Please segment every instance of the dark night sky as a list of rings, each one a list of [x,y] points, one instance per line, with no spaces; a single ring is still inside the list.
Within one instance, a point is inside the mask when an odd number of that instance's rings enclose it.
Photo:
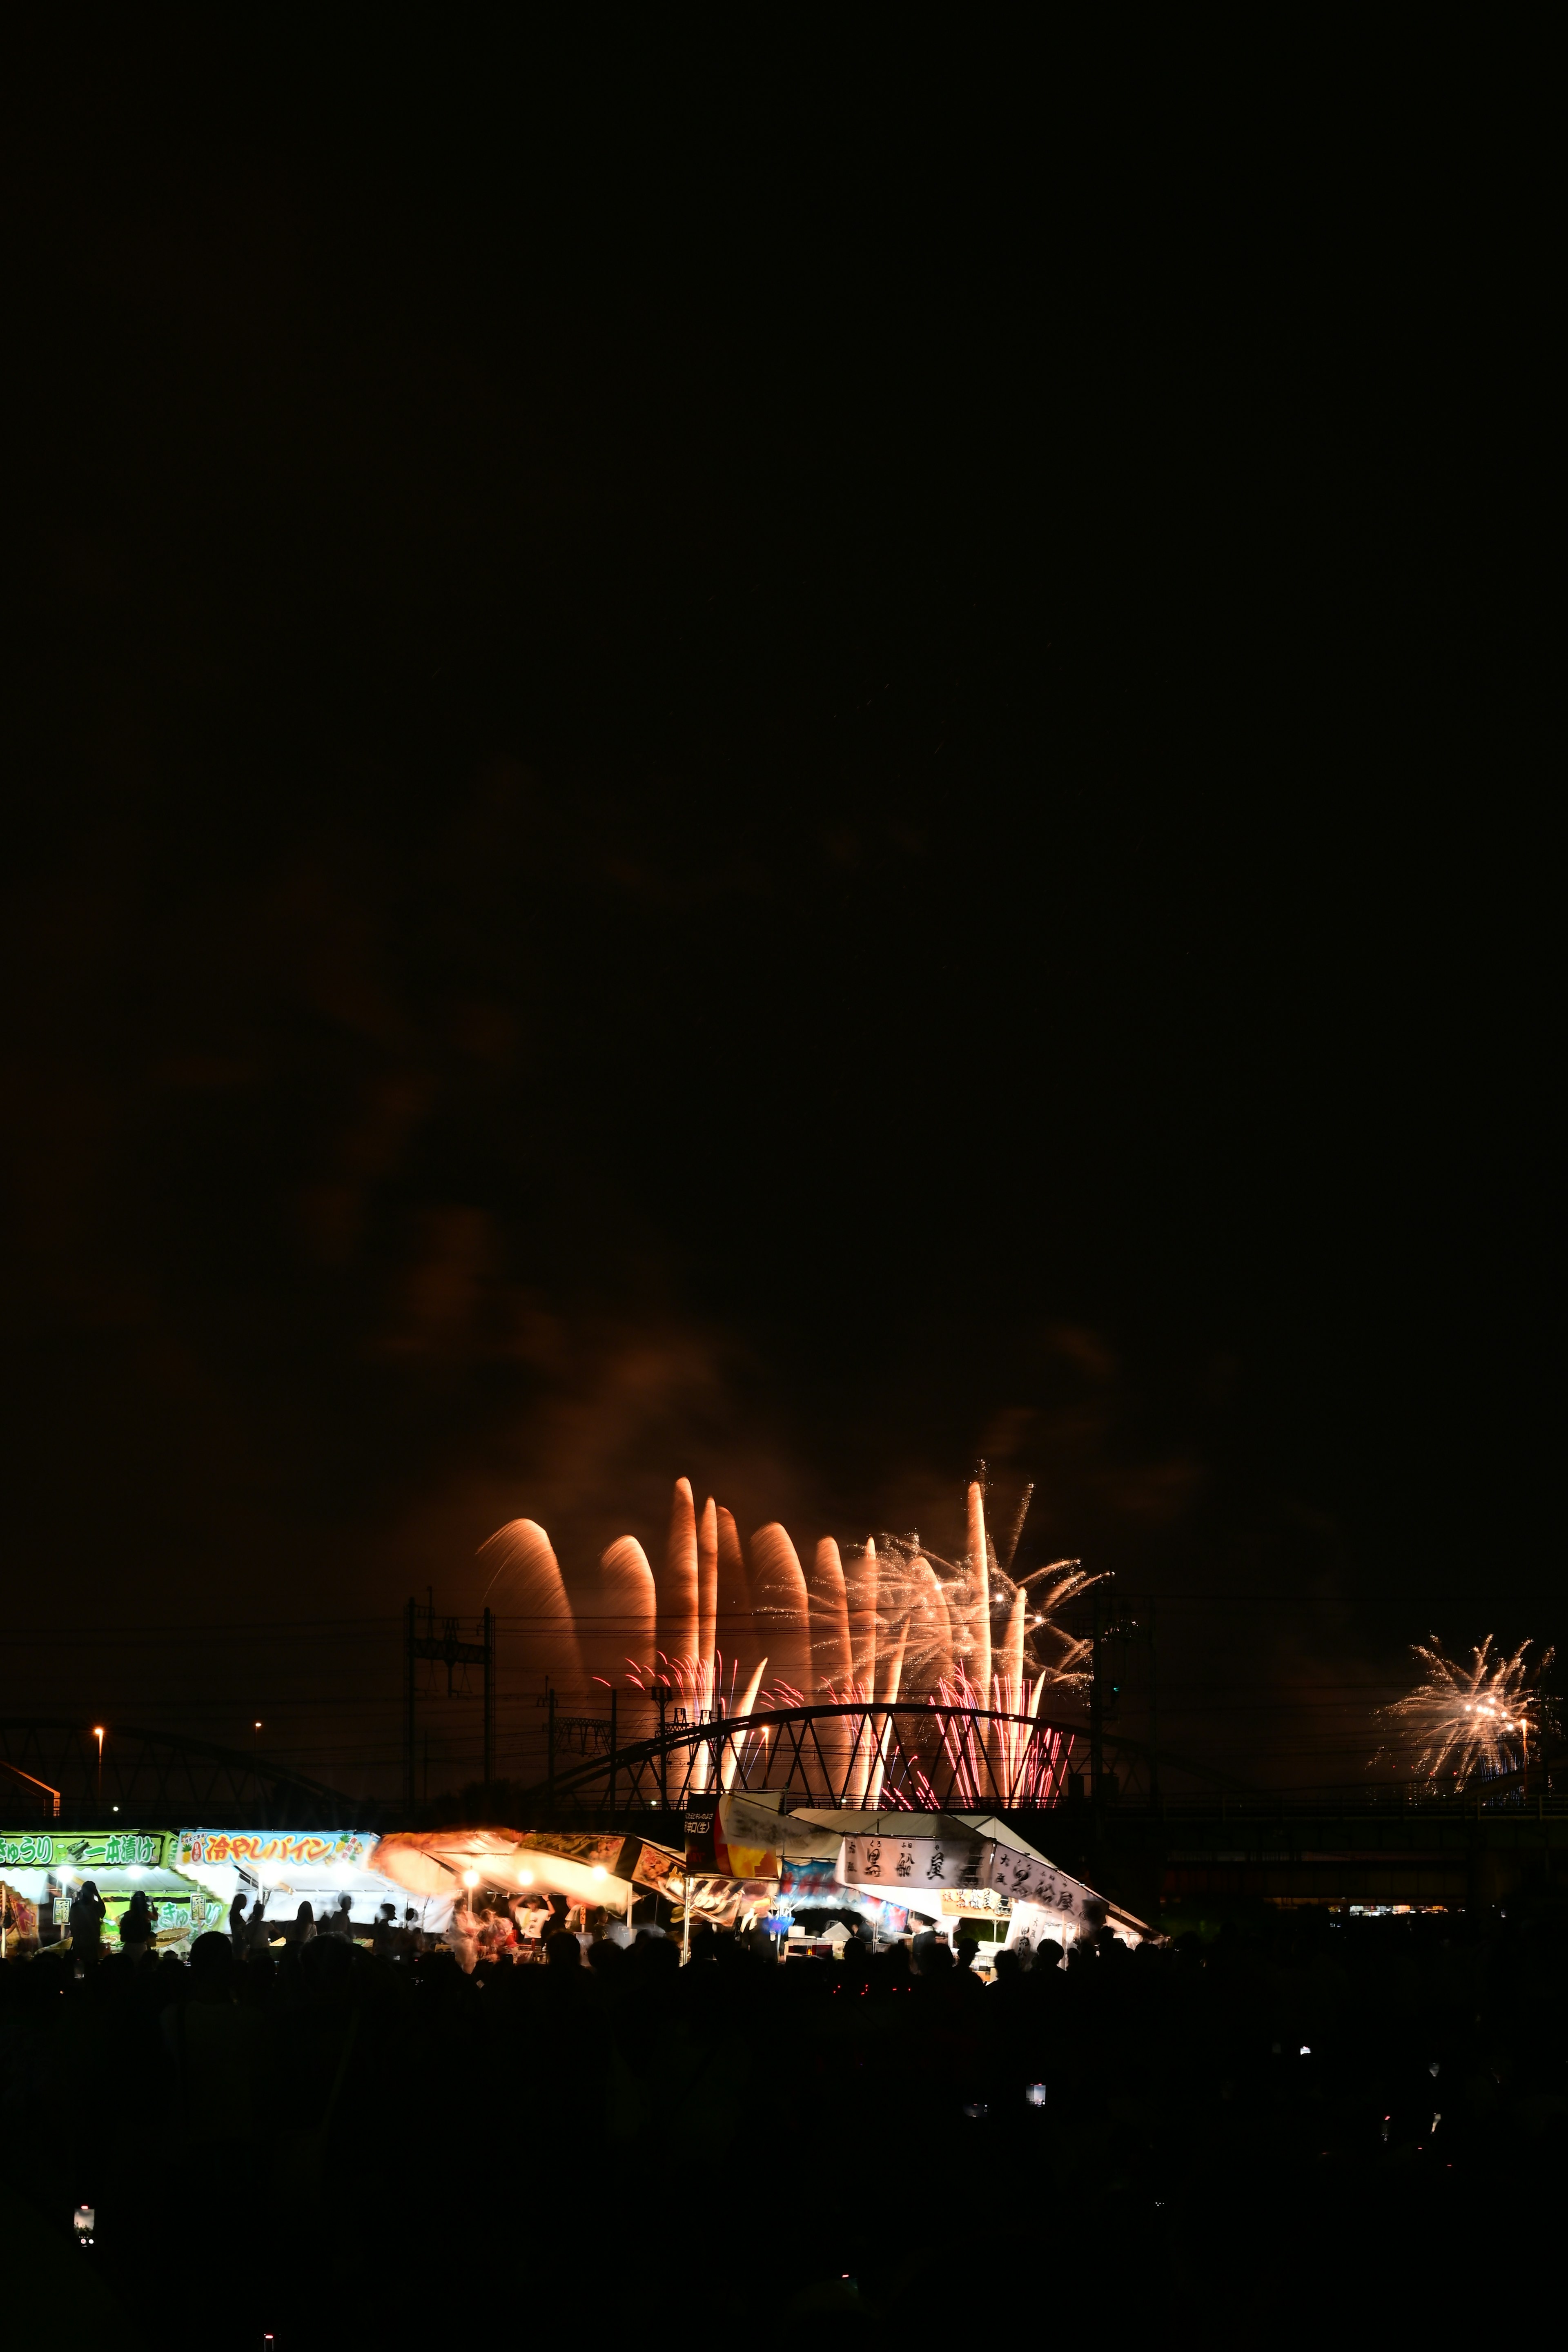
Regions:
[[[412,1589],[473,1606],[477,1542],[526,1511],[577,1556],[627,1525],[651,1538],[676,1472],[805,1538],[911,1526],[954,1542],[960,1481],[984,1454],[1003,1504],[1037,1477],[1037,1543],[1084,1554],[1165,1612],[1171,1740],[1264,1776],[1352,1778],[1406,1641],[1555,1633],[1556,1224],[1545,1201],[1556,982],[1534,582],[1546,343],[1528,143],[1487,174],[1410,87],[1370,87],[1324,117],[1302,89],[1174,120],[1157,58],[1131,83],[1037,55],[819,56],[782,26],[746,48],[546,50],[482,16],[305,50],[303,19],[212,36],[193,17],[41,50],[8,97],[7,807],[4,908],[6,1167],[6,1710],[175,1721],[225,1738],[261,1708],[329,1778],[371,1773],[395,1676],[385,1623]]]

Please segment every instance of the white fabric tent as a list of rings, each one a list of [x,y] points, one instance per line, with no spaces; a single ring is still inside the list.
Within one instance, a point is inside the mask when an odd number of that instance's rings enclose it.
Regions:
[[[972,1887],[992,1890],[1010,1898],[1009,1946],[1026,1934],[1033,1943],[1049,1937],[1068,1945],[1089,1927],[1107,1924],[1121,1941],[1136,1945],[1152,1932],[1145,1922],[1052,1863],[1008,1823],[989,1813],[875,1812],[809,1808],[783,1816],[780,1850],[820,1856],[837,1853],[839,1883],[867,1895],[900,1902],[920,1912],[921,1893],[931,1898],[931,1913],[941,1913],[940,1894]],[[769,1799],[752,1796],[748,1804],[767,1804]]]

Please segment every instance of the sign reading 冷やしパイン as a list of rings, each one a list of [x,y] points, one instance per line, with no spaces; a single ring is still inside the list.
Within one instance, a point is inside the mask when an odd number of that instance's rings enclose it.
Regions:
[[[128,1831],[72,1834],[36,1832],[0,1839],[0,1864],[13,1867],[52,1869],[67,1864],[79,1871],[157,1864],[163,1860],[165,1840],[162,1834]]]
[[[354,1832],[314,1834],[242,1833],[204,1830],[183,1830],[178,1834],[173,1859],[178,1867],[226,1864],[247,1864],[276,1863],[301,1866],[364,1868],[372,1838]]]

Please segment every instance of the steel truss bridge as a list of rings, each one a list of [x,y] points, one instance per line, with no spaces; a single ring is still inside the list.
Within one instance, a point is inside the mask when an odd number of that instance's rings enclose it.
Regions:
[[[116,1724],[107,1733],[100,1758],[97,1737],[79,1724],[53,1720],[0,1718],[0,1806],[8,1819],[41,1823],[63,1815],[74,1825],[191,1826],[216,1821],[226,1826],[308,1828],[352,1826],[368,1809],[328,1787],[266,1758],[168,1733],[144,1731]]]
[[[1156,1762],[1147,1749],[1074,1722],[921,1701],[805,1705],[736,1717],[668,1722],[651,1736],[620,1748],[603,1719],[551,1717],[548,1776],[530,1792],[554,1820],[571,1815],[676,1811],[717,1790],[768,1791],[804,1805],[889,1811],[1026,1811],[1052,1808],[1104,1782],[1109,1758],[1120,1787],[1146,1789]],[[1079,1765],[1100,1766],[1087,1788]]]

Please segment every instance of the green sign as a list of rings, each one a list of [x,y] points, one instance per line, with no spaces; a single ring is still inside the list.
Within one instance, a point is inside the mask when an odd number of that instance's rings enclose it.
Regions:
[[[68,1865],[79,1874],[90,1875],[93,1870],[156,1865],[163,1861],[164,1835],[127,1830],[64,1835],[38,1832],[0,1838],[0,1864],[19,1868],[57,1869]]]

